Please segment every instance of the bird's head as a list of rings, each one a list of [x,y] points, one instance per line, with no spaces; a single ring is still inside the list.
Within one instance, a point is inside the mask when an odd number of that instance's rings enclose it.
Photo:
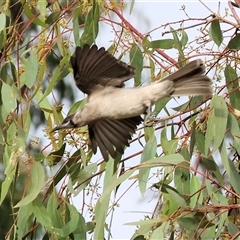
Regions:
[[[55,132],[55,131],[63,129],[76,128],[78,127],[78,124],[76,124],[75,119],[75,114],[72,114],[68,116],[63,120],[63,122],[54,128],[53,128],[51,132]]]

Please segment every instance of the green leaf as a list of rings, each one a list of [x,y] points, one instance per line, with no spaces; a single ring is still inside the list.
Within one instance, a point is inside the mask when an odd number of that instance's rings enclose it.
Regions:
[[[75,163],[80,159],[81,159],[80,151],[78,149],[68,160],[64,166],[55,174],[53,178],[54,180],[49,187],[47,192],[46,195],[49,195],[57,184],[64,178],[64,176],[70,172],[71,174],[71,168],[74,168],[75,166],[80,168],[78,164]]]
[[[190,166],[190,162],[185,161],[181,163],[181,165],[176,167],[174,174],[174,182],[177,190],[180,194],[189,195],[190,176],[189,171]]]
[[[0,31],[0,49],[3,49],[5,46],[7,38],[6,29],[2,29],[4,30]]]
[[[82,215],[78,212],[78,224],[76,230],[74,231],[72,235],[73,235],[73,239],[77,239],[86,240],[87,238],[86,233],[89,232],[93,232],[95,227],[95,224],[92,222],[87,222],[86,224],[85,220]],[[74,210],[77,211],[77,209]]]
[[[150,58],[149,59],[149,66],[151,82],[156,80],[155,74],[156,74],[155,64],[153,60]]]
[[[48,212],[39,198],[36,198],[31,204],[34,215],[40,223],[41,224],[45,227],[49,228],[47,229],[52,229],[52,224],[51,219]]]
[[[235,224],[230,221],[228,221],[228,225],[227,226],[229,234],[233,237],[239,233],[239,229],[238,228]]]
[[[209,30],[209,34],[212,40],[219,46],[220,46],[223,40],[223,36],[220,26],[219,20],[215,20],[213,21],[212,22]]]
[[[73,26],[73,33],[75,44],[78,46],[80,46],[79,31],[79,19],[84,15],[82,15],[84,4],[83,4],[79,6],[78,5],[75,9],[74,7],[73,14],[73,18],[72,22]]]
[[[236,34],[236,36],[230,40],[228,44],[228,48],[231,50],[235,50],[240,49],[240,34]]]
[[[38,61],[37,54],[35,53],[31,53],[27,60],[26,65],[26,72],[21,75],[21,86],[25,85],[24,84],[28,87],[31,88],[36,80],[38,72],[39,63]]]
[[[131,3],[129,13],[131,16],[131,12],[132,13],[135,2],[135,0],[132,0]]]
[[[196,121],[193,121],[192,123],[191,132],[191,137],[190,144],[189,153],[191,157],[193,154],[194,149],[196,142]]]
[[[108,161],[106,165],[106,167],[103,190],[103,194],[99,199],[97,202],[95,210],[95,216],[98,221],[96,221],[96,226],[93,239],[104,239],[104,227],[108,210],[111,193],[112,189],[109,191],[108,192],[109,186],[110,186],[116,181],[117,177],[116,173],[117,172],[113,173],[114,165],[114,161]]]
[[[170,227],[171,229],[170,223],[170,219],[169,221],[165,221],[161,223],[161,225],[152,232],[150,240],[151,239],[153,240],[156,239],[154,240],[159,239],[166,239],[166,232],[170,231],[169,230]],[[171,239],[169,238],[168,238],[169,240]]]
[[[183,60],[185,59],[184,57],[183,48],[180,40],[179,39],[177,32],[178,31],[175,31],[171,26],[170,29],[172,33],[175,44],[174,43],[174,48],[176,48],[177,49],[179,53],[179,57],[178,57],[181,68],[182,67],[181,65]]]
[[[200,182],[199,178],[194,175],[193,174],[190,180],[190,193],[189,193],[191,197],[190,200],[189,206],[192,208],[198,207],[197,206],[197,205],[202,203],[203,197],[202,191],[200,191],[198,190],[202,188],[201,187],[202,183]]]
[[[181,34],[182,32],[182,34],[180,42],[181,42],[182,48],[183,50],[188,42],[188,36],[186,32],[187,31],[182,30]]]
[[[52,109],[52,106],[46,97],[44,99],[43,94],[40,89],[38,89],[35,96],[38,104],[41,109]],[[48,119],[50,114],[49,112],[45,111],[43,111],[46,119]]]
[[[221,150],[220,150],[222,161],[224,168],[226,171],[230,180],[230,183],[237,194],[240,194],[240,186],[239,184],[240,180],[240,176],[237,170],[235,165],[234,164],[228,157],[225,144],[224,141],[221,146]]]
[[[233,108],[240,109],[240,102],[239,100],[240,98],[239,83],[238,84],[239,79],[236,70],[231,67],[231,65],[227,65],[224,71],[225,79],[226,79],[227,87],[229,94],[230,101]]]
[[[96,38],[98,34],[99,24],[100,12],[100,8],[98,3],[97,2],[95,0],[85,22],[84,32],[83,33],[80,40],[81,45],[86,44],[87,44],[91,45],[94,41]]]
[[[196,146],[198,151],[203,154],[205,150],[205,137],[202,132],[196,129],[195,137],[196,141]]]
[[[78,184],[78,187],[75,191],[71,183],[72,183],[71,180],[73,181],[74,179],[71,177],[70,181],[69,179],[68,187],[69,191],[75,195],[73,196],[77,196],[77,194],[81,191],[86,188],[92,179],[91,177],[97,170],[97,163],[92,163],[83,168],[82,170],[78,171],[79,175],[77,178],[77,182],[81,184]],[[74,184],[76,183],[74,182],[73,182]]]
[[[67,209],[63,209],[64,213],[59,211],[61,208],[59,206],[58,199],[56,194],[53,194],[51,199],[49,199],[50,203],[47,208],[48,216],[49,216],[51,220],[52,226],[49,230],[60,236],[65,239],[70,235],[76,230],[81,227],[81,231],[85,232],[86,227],[81,225],[79,226],[78,224],[80,215],[75,207],[67,203],[66,204]],[[66,221],[64,223],[61,219],[63,214],[68,215],[71,217],[67,219],[63,219]],[[46,227],[48,227],[48,220],[43,218],[39,213],[37,218],[41,217],[43,223],[43,221],[47,224]]]
[[[69,58],[70,58],[69,54],[66,54],[61,60],[59,64],[55,70],[50,81],[50,83],[47,88],[40,102],[46,99],[46,98],[52,91],[57,81],[61,80],[69,73],[68,66]]]
[[[182,206],[186,205],[184,202],[186,201],[182,199],[178,194],[176,190],[172,187],[168,185],[164,184],[163,184],[161,188],[161,192],[163,197],[163,201],[162,199],[163,204],[161,208],[161,213],[166,216],[170,216],[169,217],[178,209],[179,209],[178,197],[180,197],[181,199],[180,201]],[[178,195],[177,199],[176,196],[174,195]]]
[[[131,240],[144,240],[149,239],[149,231],[150,233],[153,227],[153,226],[159,224],[159,219],[152,219],[148,220],[145,220],[133,222],[127,223],[124,225],[136,226],[138,228],[137,230],[131,238]],[[146,238],[143,237],[145,236]],[[160,239],[162,238],[157,238]]]
[[[174,48],[175,44],[175,40],[171,39],[164,39],[160,40],[157,40],[149,42],[150,41],[146,41],[143,45],[144,48],[152,48],[157,49],[155,48],[166,49],[170,49]]]
[[[166,127],[162,130],[161,135],[161,143],[163,150],[163,151],[165,155],[174,154],[176,151],[177,146],[178,142],[178,140],[176,139],[168,140],[167,137],[167,129]]]
[[[167,103],[169,102],[171,98],[169,96],[168,98],[164,98],[158,101],[155,105],[154,112],[156,116],[158,113],[160,113],[161,110],[165,108]]]
[[[58,20],[60,19],[58,19],[60,15],[62,12],[60,11],[55,11],[57,12],[53,12],[46,18],[45,23],[48,23],[46,24],[50,25],[56,21]]]
[[[41,20],[42,19],[45,19],[46,13],[47,4],[47,0],[42,0],[38,2],[38,6]]]
[[[197,228],[197,230],[201,228],[206,228],[206,226],[209,226],[214,225],[210,222],[209,222],[204,213],[198,213],[194,214],[189,214],[188,217],[182,217],[178,219],[178,222],[181,227],[186,230],[190,231],[189,235],[192,236],[193,232],[194,234]]]
[[[173,108],[171,108],[175,111],[180,112],[184,112],[186,111],[195,109],[201,105],[206,98],[205,96],[194,96],[190,98],[190,100],[185,103]]]
[[[4,107],[8,114],[9,113],[15,110],[16,104],[17,94],[14,86],[10,86],[7,84],[3,82],[2,84],[1,93]]]
[[[30,181],[29,185],[27,189],[27,195],[20,201],[16,204],[15,208],[20,207],[26,205],[30,203],[35,199],[36,199],[38,195],[42,189],[44,183],[45,177],[45,173],[43,167],[40,163],[34,161],[31,170]]]
[[[134,77],[135,83],[135,85],[138,86],[141,84],[141,75],[143,68],[143,56],[141,51],[137,44],[133,44],[131,49],[130,52],[130,58],[131,64],[134,68],[135,66],[136,72]]]
[[[186,207],[186,205],[187,205],[185,200],[176,190],[171,187],[166,187],[167,185],[164,186],[167,188],[165,188],[166,190],[172,198],[177,203],[179,207]]]
[[[166,166],[180,165],[184,160],[183,156],[179,154],[171,154],[173,155],[168,155],[160,157],[157,157],[149,160],[143,163],[138,167],[140,168],[149,167],[149,166],[153,167]]]
[[[15,178],[15,174],[16,166],[13,166],[15,167],[10,170],[12,171],[8,171],[4,180],[1,184],[1,190],[0,203],[0,207],[1,205],[9,192],[9,190],[14,179]]]
[[[65,151],[66,145],[66,143],[64,143],[59,149],[50,153],[48,157],[49,157],[48,160],[48,164],[49,166],[53,166],[59,163],[63,156]]]
[[[230,131],[232,135],[234,141],[233,142],[233,147],[235,148],[239,155],[240,155],[240,140],[239,135],[240,137],[240,131],[238,123],[238,121],[235,116],[231,113],[229,113],[228,127],[230,128]]]
[[[17,228],[16,227],[17,234],[19,239],[22,239],[26,232],[27,225],[25,224],[27,223],[29,218],[32,214],[32,208],[27,205],[23,206],[22,206],[19,211],[18,215]]]
[[[47,27],[47,24],[46,24],[36,16],[36,14],[32,12],[29,6],[30,5],[24,2],[26,1],[22,0],[21,0],[24,11],[24,12],[29,20],[33,20],[32,22],[37,25],[45,28]]]
[[[47,205],[47,211],[49,215],[50,220],[51,219],[53,229],[54,228],[63,228],[63,224],[60,211],[61,211],[59,205],[58,197],[55,191],[53,191],[48,200]]]
[[[222,96],[217,96],[215,95],[212,99],[211,103],[210,104],[211,112],[210,112],[207,124],[206,138],[205,143],[205,155],[207,156],[211,142],[213,141],[213,152],[217,150],[217,149],[221,144],[224,138],[226,130],[228,115],[228,111],[226,103]]]
[[[77,102],[73,104],[71,108],[69,110],[67,115],[69,116],[69,115],[74,113],[79,110],[83,108],[86,103],[87,99],[88,98],[84,98],[84,99]]]
[[[67,222],[62,229],[58,229],[59,233],[62,233],[61,236],[66,238],[67,237],[71,235],[75,230],[78,230],[78,228],[82,228],[81,229],[82,236],[85,236],[84,238],[78,238],[83,240],[86,239],[86,232],[86,228],[84,220],[80,214],[79,213],[77,209],[72,205],[67,203],[67,206],[70,213],[70,221]],[[83,224],[79,225],[77,225],[79,224],[80,215],[83,221],[80,222]]]
[[[203,157],[201,158],[201,162],[206,169],[211,173],[212,173],[215,178],[216,176],[216,178],[222,185],[224,182],[223,177],[221,171],[220,173],[219,167],[216,162],[217,162],[217,158],[215,162],[212,156],[211,156],[207,158]]]
[[[143,163],[150,159],[154,158],[155,154],[156,156],[157,143],[154,133],[149,140],[147,142],[143,150],[141,157],[141,163]],[[144,168],[139,170],[139,179],[138,177],[140,192],[143,194],[145,192],[148,180],[150,169],[151,168],[146,168],[145,170]]]
[[[6,25],[6,15],[2,13],[0,15],[0,32],[5,29]]]

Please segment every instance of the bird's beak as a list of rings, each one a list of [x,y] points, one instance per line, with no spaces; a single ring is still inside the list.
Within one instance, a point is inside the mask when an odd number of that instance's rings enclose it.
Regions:
[[[55,132],[55,131],[63,129],[62,125],[59,125],[57,126],[51,130],[51,133]]]
[[[58,130],[67,129],[71,128],[71,127],[68,122],[67,123],[63,123],[56,126],[56,127],[51,130],[51,134],[52,133]]]

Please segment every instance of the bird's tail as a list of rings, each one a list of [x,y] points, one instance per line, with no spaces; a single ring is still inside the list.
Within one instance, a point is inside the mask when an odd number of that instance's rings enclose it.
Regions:
[[[172,96],[193,95],[212,95],[212,82],[210,78],[205,75],[204,76],[205,70],[205,66],[202,60],[198,59],[191,62],[176,72],[159,81],[160,82],[166,81],[166,80],[174,82],[171,94]]]

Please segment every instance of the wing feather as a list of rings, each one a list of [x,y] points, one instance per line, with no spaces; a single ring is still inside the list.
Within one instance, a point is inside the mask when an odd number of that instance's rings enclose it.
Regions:
[[[109,160],[108,159],[108,155],[109,153],[114,159],[116,156],[117,151],[122,154],[124,153],[124,146],[129,146],[128,140],[131,140],[132,136],[131,136],[135,131],[137,127],[142,121],[141,115],[134,117],[123,119],[101,119],[89,125],[89,135],[92,146],[93,152],[96,153],[98,145],[100,150],[105,161]]]
[[[117,59],[113,56],[107,51],[103,47],[99,49],[96,45],[90,46],[86,44],[82,47],[76,47],[75,56],[72,56],[70,60],[72,67],[74,71],[74,76],[77,87],[84,93],[90,94],[101,86],[103,88],[107,86],[123,87],[123,83],[133,77],[135,73],[135,68]]]

